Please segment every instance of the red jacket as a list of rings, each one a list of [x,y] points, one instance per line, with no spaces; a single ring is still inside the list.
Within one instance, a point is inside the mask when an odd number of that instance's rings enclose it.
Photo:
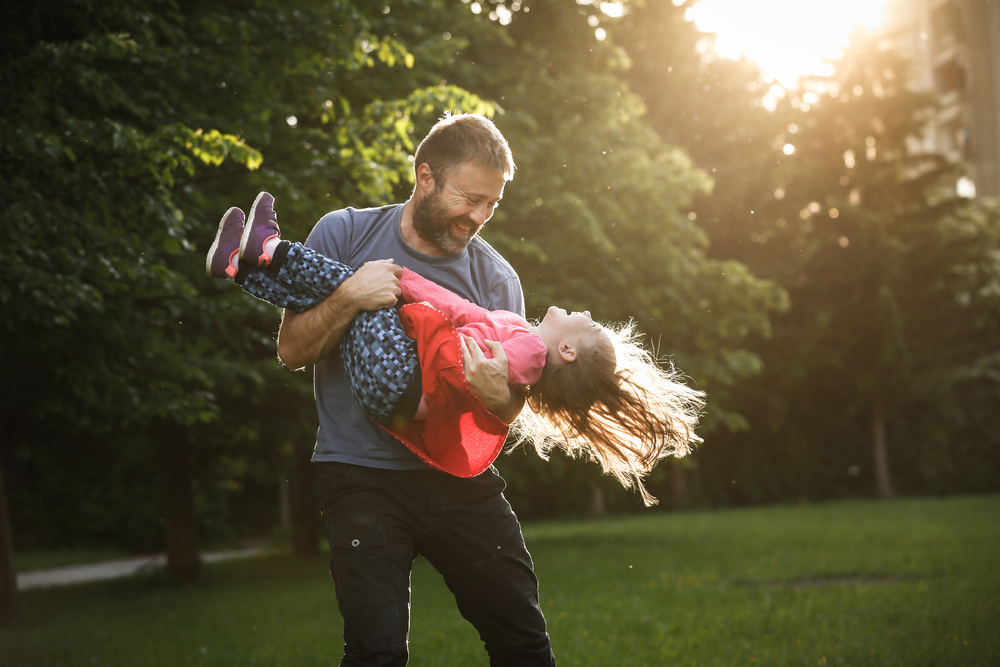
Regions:
[[[423,278],[405,268],[401,284],[404,300],[411,302],[401,308],[401,319],[407,335],[416,340],[428,413],[426,420],[410,422],[401,426],[385,426],[387,430],[430,466],[460,477],[473,477],[485,471],[499,455],[510,429],[471,392],[465,377],[460,341],[462,335],[472,336],[487,356],[492,356],[483,340],[500,341],[508,358],[509,380],[512,385],[534,384],[539,378],[546,359],[546,348],[541,339],[529,330],[527,321],[515,314],[504,311],[488,311]],[[428,301],[433,307],[419,302]]]

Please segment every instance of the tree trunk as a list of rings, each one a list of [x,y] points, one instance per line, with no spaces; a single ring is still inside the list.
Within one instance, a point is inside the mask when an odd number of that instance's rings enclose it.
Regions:
[[[13,544],[8,513],[6,495],[3,479],[2,467],[0,467],[0,626],[13,623],[19,616],[19,596],[13,556]]]
[[[873,450],[877,493],[879,497],[888,498],[893,497],[893,492],[890,478],[886,445],[886,428],[882,400],[877,398],[873,406],[872,423]]]
[[[172,422],[162,425],[160,446],[160,467],[162,476],[164,507],[164,523],[168,574],[184,582],[194,582],[200,578],[200,552],[198,538],[198,524],[194,507],[193,490],[190,467],[191,449],[187,431],[184,427]]]
[[[296,444],[293,450],[293,458],[290,478],[291,488],[291,539],[293,555],[303,557],[314,556],[320,553],[320,520],[318,495],[316,489],[316,474],[315,467],[311,460],[312,447],[305,444]]]
[[[671,494],[671,506],[675,509],[685,509],[689,507],[689,503],[686,472],[686,468],[682,460],[675,458],[671,458],[669,466],[669,474]]]
[[[598,484],[591,485],[591,491],[590,514],[595,517],[603,517],[607,512],[607,505],[605,493],[602,487]]]

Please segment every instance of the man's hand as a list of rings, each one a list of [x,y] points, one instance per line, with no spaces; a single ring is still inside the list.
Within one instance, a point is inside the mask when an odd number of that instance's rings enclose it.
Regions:
[[[365,264],[339,286],[329,297],[312,309],[299,313],[285,310],[278,336],[278,356],[288,368],[297,369],[313,364],[330,353],[338,343],[358,313],[365,310],[376,310],[395,305],[401,293],[400,284],[402,268],[389,259],[369,262]]]
[[[487,407],[491,411],[505,423],[510,424],[516,419],[523,405],[524,399],[520,394],[511,391],[507,383],[509,377],[507,356],[501,344],[495,341],[485,341],[494,358],[488,359],[473,339],[462,336],[460,340],[466,378],[471,390]]]
[[[401,293],[400,280],[403,271],[402,267],[395,264],[392,259],[386,259],[367,262],[342,284],[339,289],[347,287],[351,297],[351,301],[358,311],[372,311],[395,306]]]

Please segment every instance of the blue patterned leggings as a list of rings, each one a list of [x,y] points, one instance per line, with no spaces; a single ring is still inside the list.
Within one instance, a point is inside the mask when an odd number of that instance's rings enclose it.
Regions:
[[[415,411],[420,395],[420,376],[416,342],[405,334],[397,309],[388,308],[380,310],[360,312],[339,344],[341,357],[356,401],[368,417],[381,424],[389,424],[398,419],[410,419]],[[299,313],[314,307],[335,291],[356,269],[337,262],[298,243],[291,244],[283,260],[276,254],[274,266],[251,268],[241,286],[246,292],[269,303]]]

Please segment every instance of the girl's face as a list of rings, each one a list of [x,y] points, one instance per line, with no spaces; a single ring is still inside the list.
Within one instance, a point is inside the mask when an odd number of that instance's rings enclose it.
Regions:
[[[589,311],[568,313],[564,309],[553,306],[549,308],[545,316],[535,329],[535,333],[542,338],[550,352],[564,346],[568,346],[574,349],[585,347],[595,344],[600,337],[605,335],[603,327],[592,320]]]

